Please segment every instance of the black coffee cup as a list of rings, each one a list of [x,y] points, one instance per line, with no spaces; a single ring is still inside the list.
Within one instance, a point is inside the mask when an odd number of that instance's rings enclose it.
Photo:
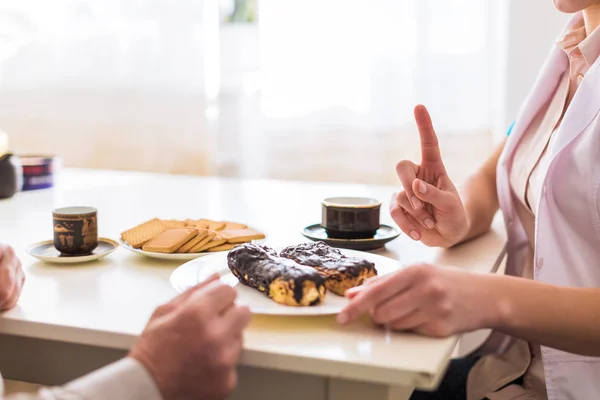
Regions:
[[[332,238],[349,239],[362,239],[374,237],[377,231],[380,227],[380,208],[382,203],[376,199],[357,197],[335,197],[333,198],[328,198],[322,201],[322,219],[321,226],[326,230],[328,237]]]
[[[63,255],[84,255],[91,254],[93,250],[97,247],[99,242],[97,228],[97,209],[90,207],[66,207],[53,210],[54,247]]]

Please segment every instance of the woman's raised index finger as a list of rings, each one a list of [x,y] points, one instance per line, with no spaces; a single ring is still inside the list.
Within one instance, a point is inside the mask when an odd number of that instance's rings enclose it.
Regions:
[[[442,160],[437,136],[433,127],[431,118],[428,111],[424,105],[417,105],[414,110],[414,116],[419,132],[421,145],[422,159],[422,165],[428,163],[442,163]]]

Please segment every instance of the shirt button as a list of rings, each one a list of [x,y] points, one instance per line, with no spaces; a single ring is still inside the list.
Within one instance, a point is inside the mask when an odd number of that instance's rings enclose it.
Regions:
[[[584,76],[581,74],[579,74],[577,77],[577,84],[581,84],[582,80],[583,82]]]
[[[544,259],[543,257],[539,257],[537,260],[537,268],[539,269],[543,268],[544,263]]]
[[[545,197],[546,195],[547,190],[547,186],[545,183],[542,188],[542,197]]]

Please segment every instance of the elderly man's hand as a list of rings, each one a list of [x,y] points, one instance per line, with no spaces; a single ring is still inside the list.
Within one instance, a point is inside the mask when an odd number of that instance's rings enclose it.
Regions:
[[[12,247],[0,243],[0,311],[4,311],[13,308],[16,304],[20,296],[23,285],[25,281],[25,275],[22,269],[21,262],[16,256]]]
[[[156,309],[141,336],[130,352],[130,356],[142,363],[154,379],[165,400],[194,399],[220,400],[226,398],[237,385],[236,369],[238,358],[242,350],[242,334],[251,317],[249,309],[235,304],[236,292],[234,288],[218,281],[218,275],[211,278]]]

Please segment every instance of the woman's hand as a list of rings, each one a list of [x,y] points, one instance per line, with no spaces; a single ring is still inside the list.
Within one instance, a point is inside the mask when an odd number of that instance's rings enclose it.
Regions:
[[[372,320],[376,323],[397,331],[414,331],[428,336],[443,337],[494,325],[499,317],[498,304],[489,298],[487,290],[486,276],[467,272],[454,268],[443,268],[421,264],[408,267],[392,274],[377,277],[368,281],[365,285],[348,290],[345,294],[351,301],[340,313],[337,318],[339,323],[345,324],[355,320],[364,314],[369,314]]]
[[[492,274],[474,274],[454,268],[447,268],[421,264],[408,267],[391,274],[369,279],[364,285],[346,291],[346,296],[350,299],[349,304],[337,315],[338,323],[345,324],[355,320],[364,314],[369,314],[375,323],[386,326],[392,330],[413,331],[429,336],[440,337],[486,328],[490,328],[524,340],[566,352],[600,358],[600,324],[597,319],[600,314],[600,288],[563,287],[511,276]]]
[[[20,260],[16,256],[12,247],[6,245],[0,244],[0,311],[4,311],[13,308],[16,304],[19,298],[25,279],[25,275],[22,269]]]
[[[402,231],[415,240],[419,240],[429,246],[450,247],[463,240],[469,230],[466,212],[460,197],[454,185],[448,176],[441,156],[437,137],[427,110],[423,105],[415,107],[414,113],[421,140],[422,160],[420,166],[408,160],[400,161],[395,167],[404,189],[392,197],[390,204],[390,214]]]

